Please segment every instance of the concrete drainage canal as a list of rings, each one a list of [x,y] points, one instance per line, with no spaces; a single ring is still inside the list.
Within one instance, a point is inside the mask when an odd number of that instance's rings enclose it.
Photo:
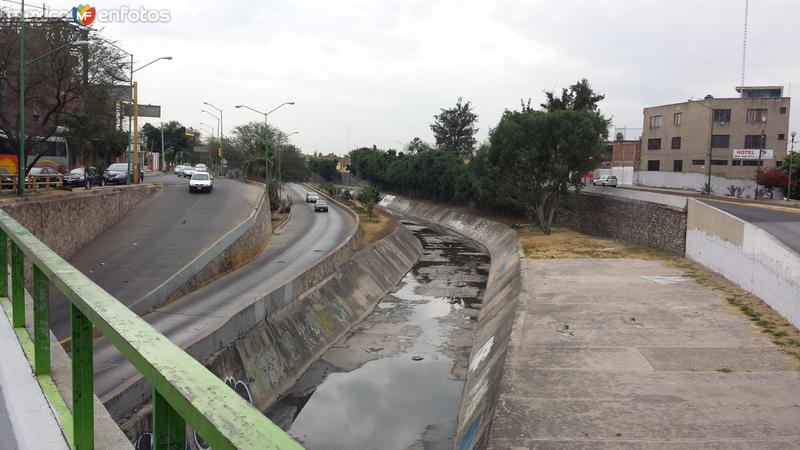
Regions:
[[[313,364],[293,387],[266,412],[269,417],[309,449],[452,449],[455,432],[457,412],[463,388],[472,340],[489,271],[490,258],[478,244],[454,233],[404,220],[404,224],[423,244],[423,255],[396,287],[395,292],[382,299],[375,311]]]

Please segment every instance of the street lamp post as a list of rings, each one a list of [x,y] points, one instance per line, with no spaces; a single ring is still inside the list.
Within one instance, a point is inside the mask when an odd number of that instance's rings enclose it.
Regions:
[[[795,139],[797,132],[792,130],[791,135],[791,146],[788,159],[787,159],[789,164],[788,168],[789,172],[789,182],[787,190],[787,200],[791,200],[792,175],[792,169],[791,165],[792,161],[791,155],[794,151],[794,147]]]
[[[201,122],[199,124],[208,128],[211,133],[212,138],[216,137],[215,136],[215,134],[214,127],[208,124]]]
[[[758,199],[759,187],[759,180],[761,172],[762,157],[764,152],[766,137],[765,128],[766,120],[766,116],[761,116],[762,126],[762,131],[761,135],[759,152],[759,156],[757,164],[756,177],[756,188],[754,192],[754,199]]]
[[[35,63],[55,53],[68,48],[83,47],[90,43],[85,40],[80,40],[65,44],[33,59],[25,63],[25,27],[24,0],[21,4],[20,29],[20,50],[19,73],[19,95],[20,103],[18,139],[19,152],[18,157],[18,171],[17,184],[19,197],[25,197],[25,179],[27,162],[26,149],[25,96],[26,83],[25,76],[25,67]]]
[[[296,102],[284,102],[271,110],[265,113],[251,107],[244,105],[236,105],[235,107],[238,109],[243,108],[248,109],[259,114],[263,115],[264,119],[264,134],[265,156],[265,191],[269,196],[269,174],[268,170],[269,166],[268,161],[268,139],[267,116],[278,109],[286,105],[294,105]]]
[[[133,141],[133,179],[135,183],[139,183],[139,153],[138,130],[138,88],[137,84],[133,79],[133,73],[137,72],[161,60],[172,60],[173,56],[161,56],[143,65],[136,69],[135,70],[131,64],[131,83],[133,87],[133,133],[132,137]],[[130,184],[131,171],[130,168],[130,157],[129,159],[129,168],[127,178],[128,184]]]
[[[216,119],[217,123],[216,129],[220,130],[221,128],[221,117],[222,116],[218,117],[212,113],[204,109],[200,111],[203,112],[207,114]],[[220,135],[220,134],[218,130],[217,134],[218,139]],[[213,132],[212,135],[213,137]]]
[[[221,108],[219,108],[212,104],[204,101],[203,104],[215,109],[215,110],[219,112],[219,122],[218,131],[217,135],[219,140],[217,152],[217,158],[221,166],[222,153],[222,149],[223,129],[224,125],[223,124],[223,112]]]
[[[700,100],[689,100],[689,101],[698,105],[704,107],[710,111],[710,128],[709,143],[708,156],[707,177],[707,181],[706,186],[704,190],[707,194],[711,195],[711,170],[713,155],[713,130],[715,121],[714,112],[714,108],[701,102]],[[724,122],[720,121],[721,125],[724,125]]]

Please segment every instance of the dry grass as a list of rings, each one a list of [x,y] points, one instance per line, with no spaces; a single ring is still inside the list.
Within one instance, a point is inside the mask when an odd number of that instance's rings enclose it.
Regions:
[[[795,368],[800,370],[800,332],[779,314],[761,300],[720,275],[690,260],[673,256],[657,250],[624,244],[617,241],[593,237],[563,228],[553,227],[551,235],[545,235],[537,228],[529,226],[516,227],[525,257],[535,259],[572,258],[632,258],[661,261],[666,265],[682,270],[685,276],[694,279],[697,283],[721,294],[732,308],[732,312],[743,314],[757,326],[760,330],[764,334],[784,352],[795,357],[797,361]],[[722,367],[720,371],[728,370]]]
[[[359,242],[359,248],[362,248],[387,236],[395,230],[399,223],[395,217],[380,211],[377,207],[373,209],[372,219],[370,218],[363,207],[355,201],[347,201],[347,206],[359,215],[359,225],[361,232],[361,238]]]

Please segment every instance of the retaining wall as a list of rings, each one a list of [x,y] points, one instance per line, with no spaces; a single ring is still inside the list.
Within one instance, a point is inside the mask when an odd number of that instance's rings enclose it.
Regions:
[[[562,204],[554,219],[554,223],[571,228],[585,234],[613,239],[635,245],[647,246],[680,256],[684,255],[686,240],[686,211],[658,203],[585,192],[570,194],[561,199]]]
[[[234,228],[214,242],[203,252],[163,283],[144,295],[130,306],[131,310],[141,315],[165,303],[183,296],[198,289],[219,277],[245,264],[258,256],[271,238],[272,230],[269,200],[262,191],[251,214]]]
[[[694,260],[729,279],[761,299],[795,326],[800,328],[800,256],[761,228],[702,202],[690,198],[688,205],[688,220],[686,242],[686,257]]]
[[[459,449],[484,448],[489,436],[504,369],[522,284],[522,276],[520,264],[520,249],[517,234],[505,225],[476,216],[454,210],[447,206],[415,201],[396,196],[388,195],[380,202],[380,207],[448,228],[483,245],[491,256],[490,276],[485,289],[482,309],[474,336],[467,376],[458,415],[458,426],[454,447]]]
[[[101,233],[119,221],[123,216],[157,191],[154,185],[142,184],[107,188],[97,188],[84,192],[76,192],[39,199],[33,197],[5,203],[0,206],[4,210],[45,244],[63,258],[68,259],[84,246],[93,240]]]

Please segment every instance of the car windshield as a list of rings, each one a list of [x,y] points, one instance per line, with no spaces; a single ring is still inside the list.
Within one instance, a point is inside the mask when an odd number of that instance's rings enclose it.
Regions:
[[[325,205],[327,204],[325,200],[318,200],[317,203],[319,205]]]
[[[114,163],[116,164],[111,164],[108,169],[110,171],[127,171],[127,164],[123,163]]]
[[[192,180],[207,180],[209,179],[209,175],[206,173],[197,173],[192,176]]]
[[[70,171],[70,174],[81,175],[85,174],[84,173],[84,168],[75,168]]]

